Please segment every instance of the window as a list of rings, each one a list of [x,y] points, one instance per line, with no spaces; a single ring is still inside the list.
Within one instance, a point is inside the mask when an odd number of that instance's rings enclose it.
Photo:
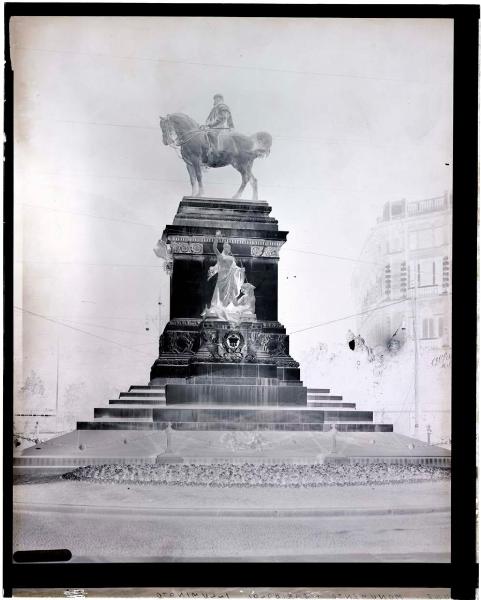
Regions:
[[[445,244],[446,242],[446,230],[444,226],[440,226],[442,227],[436,227],[434,230],[434,236],[435,246],[439,246]]]
[[[434,260],[435,267],[434,284],[437,285],[442,285],[443,281],[443,261],[442,257],[436,257]]]
[[[392,202],[391,205],[391,217],[394,218],[403,217],[404,215],[405,209],[404,211],[405,202],[403,201],[399,201],[397,202]]]
[[[418,287],[425,287],[437,285],[442,285],[443,281],[443,259],[440,257],[433,258],[416,261],[410,261],[407,267],[408,285],[409,289],[414,288],[416,284]]]
[[[422,322],[422,338],[427,339],[434,339],[438,338],[443,337],[444,333],[444,323],[443,316],[439,315],[435,315],[434,317],[424,318]]]
[[[443,337],[444,333],[444,327],[443,318],[444,317],[440,316],[438,318],[438,337]]]
[[[434,246],[434,233],[432,228],[422,229],[423,230],[411,231],[409,234],[409,248],[412,250],[429,248]]]
[[[416,276],[417,270],[415,261],[410,261],[407,268],[408,278],[408,288],[411,289],[415,287]]]
[[[389,251],[392,252],[399,252],[403,250],[403,246],[402,239],[400,236],[393,236],[389,241]]]
[[[432,318],[425,318],[422,322],[422,338],[426,339],[430,339],[435,338],[437,337],[435,329],[435,320]]]
[[[421,287],[431,286],[434,285],[435,281],[436,266],[434,260],[430,259],[419,261],[417,265],[417,272],[418,286]]]
[[[432,229],[425,229],[417,232],[418,236],[418,243],[417,248],[428,248],[433,246],[433,233]]]

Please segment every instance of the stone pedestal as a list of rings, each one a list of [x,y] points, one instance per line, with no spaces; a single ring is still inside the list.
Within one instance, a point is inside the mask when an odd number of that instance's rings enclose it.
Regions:
[[[169,248],[171,281],[170,300],[170,319],[160,339],[158,357],[151,369],[150,385],[166,385],[166,404],[202,403],[256,406],[307,406],[307,391],[300,380],[299,364],[289,355],[289,339],[284,328],[277,320],[279,250],[286,240],[287,232],[279,231],[277,221],[270,216],[271,208],[267,203],[207,198],[184,198],[180,204],[172,225],[167,226],[161,240]],[[219,239],[231,245],[231,250],[237,264],[245,269],[246,281],[255,286],[256,319],[239,323],[200,316],[210,305],[215,286],[215,277],[208,281],[208,270],[217,263],[212,243]]]
[[[166,267],[171,276],[170,319],[159,340],[159,356],[152,365],[149,386],[133,386],[103,407],[95,408],[93,421],[77,422],[78,431],[124,432],[129,430],[149,432],[176,431],[176,440],[181,444],[182,432],[197,432],[189,440],[215,435],[225,432],[268,432],[281,438],[284,432],[330,432],[333,424],[338,432],[360,435],[393,431],[392,424],[374,424],[372,411],[357,410],[354,402],[344,402],[342,396],[332,395],[329,389],[306,389],[301,380],[299,365],[290,355],[289,338],[277,315],[279,251],[288,234],[280,230],[267,203],[208,198],[183,198],[172,225],[167,226],[156,251],[166,259]],[[224,240],[229,242],[237,265],[244,268],[247,281],[255,286],[255,314],[235,322],[210,316],[202,317],[216,312],[209,309],[217,278],[207,279],[209,269],[218,262],[212,244],[220,237],[220,251]]]

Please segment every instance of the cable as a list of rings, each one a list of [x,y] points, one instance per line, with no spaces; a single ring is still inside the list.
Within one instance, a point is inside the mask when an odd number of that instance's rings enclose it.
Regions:
[[[140,317],[128,317],[104,316],[88,315],[86,318],[108,319],[119,320],[144,321],[144,318]],[[56,315],[42,315],[45,317],[52,319],[61,319],[65,321],[73,321],[78,319],[71,319],[66,316]],[[76,316],[78,315],[73,315]]]
[[[131,350],[134,352],[150,357],[150,355],[140,351],[134,349],[130,346],[125,345],[114,341],[83,330],[50,318],[45,316],[23,308],[22,307],[14,306],[15,309],[23,312],[30,315],[61,325],[65,327],[85,334],[100,340],[108,342],[123,348]]]
[[[83,322],[75,319],[64,319],[64,320],[75,324],[80,325],[91,327],[95,327],[113,331],[131,334],[132,335],[145,335],[145,331],[143,332],[138,332],[120,329],[96,324]],[[140,344],[135,344],[136,346]]]
[[[141,226],[157,230],[158,228],[148,224],[121,219],[111,217],[107,217],[74,211],[39,205],[23,202],[22,205],[26,206],[58,212],[79,215],[102,220],[106,220],[119,222]]]
[[[356,259],[334,255],[330,255],[328,254],[309,251],[294,249],[286,248],[285,250],[290,252],[294,252],[306,254],[315,255],[325,257],[338,259],[347,261],[364,263],[371,264],[384,267],[385,264],[360,259]]]
[[[331,140],[318,138],[301,138],[293,136],[278,134],[271,134],[275,142],[285,140],[289,142],[298,142],[304,144],[316,144],[330,146],[345,144],[352,146],[369,146],[375,148],[392,148],[397,146],[394,144],[375,144],[370,141],[365,141],[357,139],[347,138],[339,138],[335,140]],[[150,130],[158,132],[161,128],[148,125],[140,125],[100,122],[92,122],[69,119],[53,119],[46,117],[24,117],[24,120],[48,121],[49,122],[107,127],[134,129]],[[445,147],[440,144],[432,143],[419,143],[415,146],[420,146]],[[183,160],[181,156],[178,157]]]
[[[382,148],[391,146],[384,144],[374,144],[369,141],[356,140],[351,138],[339,138],[335,140],[331,140],[316,138],[301,138],[293,136],[278,134],[273,133],[272,136],[275,141],[279,140],[296,141],[302,143],[332,145],[344,144],[357,145],[368,145],[373,147]],[[150,125],[140,125],[116,123],[82,121],[71,119],[54,119],[47,117],[24,117],[24,120],[46,121],[50,122],[83,125],[88,125],[102,127],[109,127],[133,129],[145,129],[158,132],[161,128]],[[439,144],[431,144],[434,146],[439,146]]]
[[[62,265],[77,266],[87,266],[110,267],[116,267],[139,268],[148,268],[161,269],[162,267],[158,265],[127,264],[105,263],[96,263],[74,262],[65,262],[43,261],[16,260],[15,263],[22,264],[41,265],[58,266]]]
[[[185,185],[185,180],[175,179],[138,177],[114,175],[107,175],[91,173],[61,173],[37,172],[32,175],[37,175],[42,174],[54,177],[75,177],[90,178],[88,177],[111,179],[142,181],[169,183],[175,183]],[[319,192],[319,188],[314,186],[287,186],[272,184],[263,184],[262,188],[271,188],[293,190],[305,190]],[[358,190],[350,188],[343,188],[332,186],[325,186],[324,189],[329,190],[337,190],[357,193],[361,193],[368,190]],[[230,182],[217,182],[210,181],[209,185],[231,186]],[[39,205],[31,205],[35,206]]]
[[[410,296],[409,298],[405,298],[398,301],[387,304],[354,314],[343,317],[329,321],[325,322],[302,329],[291,332],[287,335],[293,335],[293,334],[305,331],[326,325],[345,320],[366,314],[369,314],[375,311],[380,310],[405,302],[409,302],[413,299]],[[443,294],[443,296],[451,296],[453,292],[448,292],[447,294]],[[440,297],[439,293],[437,297]]]
[[[307,327],[303,329],[297,330],[289,333],[288,335],[293,335],[293,334],[313,329],[319,327],[348,319],[366,314],[392,306],[398,304],[411,300],[407,298],[395,302],[378,307],[358,313],[350,315],[322,323]]]
[[[300,75],[327,77],[335,78],[362,79],[378,81],[388,81],[401,84],[410,83],[417,84],[421,83],[420,81],[360,75],[353,75],[334,73],[328,73],[282,69],[255,66],[239,65],[233,65],[213,63],[205,63],[193,61],[186,61],[162,58],[114,55],[102,53],[94,53],[52,49],[32,48],[17,46],[12,46],[12,50],[18,50],[28,52],[39,52],[100,57],[112,59],[131,60],[135,60],[173,64],[183,64],[193,66],[200,66],[214,68],[223,68],[245,70],[254,70],[266,72],[285,73]]]

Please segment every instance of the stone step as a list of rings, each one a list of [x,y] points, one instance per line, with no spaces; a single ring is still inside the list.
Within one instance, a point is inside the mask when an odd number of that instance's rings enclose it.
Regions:
[[[165,396],[155,396],[151,397],[145,396],[138,396],[134,395],[132,396],[124,396],[117,398],[109,399],[109,404],[114,403],[125,403],[129,404],[130,403],[135,404],[139,403],[152,404],[160,403],[161,404],[165,404],[166,400]]]
[[[228,421],[206,421],[202,422],[172,422],[172,430],[232,431],[319,431],[327,432],[331,430],[331,423],[274,423],[270,422],[256,423],[239,423]],[[162,422],[135,421],[129,420],[112,420],[77,422],[77,430],[161,430],[165,429],[166,424]],[[394,427],[390,424],[358,423],[345,422],[336,424],[337,432],[392,432]]]
[[[308,407],[324,407],[328,408],[331,407],[335,407],[339,409],[349,408],[350,409],[355,409],[357,404],[353,403],[330,402],[312,401],[308,399],[307,404]]]
[[[144,419],[148,419],[152,420],[153,416],[153,407],[140,407],[136,406],[134,407],[130,406],[128,407],[118,407],[96,408],[94,410],[94,419],[116,419],[120,418],[129,420]]]
[[[100,417],[94,416],[94,421],[96,422],[100,421],[104,422],[118,421],[118,417],[103,417],[105,416]],[[131,417],[130,416],[129,421],[134,422],[153,422],[153,418],[143,417]]]
[[[160,424],[145,420],[140,420],[130,419],[128,420],[102,419],[88,422],[77,422],[77,430],[126,430],[124,431],[133,430],[152,430],[163,429],[165,427],[159,427]]]
[[[120,399],[113,399],[109,400],[109,405],[117,405],[130,406],[128,405],[137,406],[142,405],[146,407],[161,405],[159,406],[165,406],[166,404],[165,398],[156,398],[152,399],[146,398],[122,398]]]
[[[270,422],[285,423],[323,423],[344,422],[371,423],[373,419],[373,411],[355,411],[348,409],[340,410],[336,409],[326,410],[311,408],[290,408],[273,407],[269,408],[225,407],[210,406],[192,407],[177,406],[164,408],[147,408],[135,407],[123,408],[111,407],[94,409],[94,418],[113,418],[130,420],[141,418],[153,419],[158,422],[185,422],[228,421],[243,423],[253,422],[258,423]]]
[[[197,385],[201,384],[222,385],[260,385],[275,386],[279,385],[279,381],[277,378],[257,377],[241,376],[243,377],[215,376],[201,375],[186,379],[186,385]]]
[[[165,395],[165,391],[158,390],[154,392],[145,392],[147,391],[139,392],[120,392],[119,398],[163,398]]]
[[[282,411],[289,410],[298,410],[302,411],[323,409],[326,413],[334,411],[347,412],[345,411],[355,412],[355,404],[342,405],[335,403],[324,403],[326,407],[310,406],[304,406],[300,407],[295,405],[285,406],[274,406],[270,405],[264,406],[254,406],[245,404],[241,405],[221,405],[213,403],[208,403],[200,405],[192,404],[167,404],[164,402],[157,402],[141,401],[139,404],[121,400],[111,400],[108,408],[123,409],[136,409],[138,408],[150,410],[154,408],[183,409],[199,410],[200,409],[215,409],[222,410],[223,408],[243,410],[278,410]]]
[[[218,408],[222,405],[216,404],[204,404],[200,405],[190,404],[168,404],[162,400],[131,400],[115,399],[109,401],[109,406],[116,408],[145,408],[147,409],[155,407],[178,408]],[[319,408],[327,410],[325,411],[336,410],[343,411],[356,409],[356,403],[347,403],[343,404],[327,402],[309,403],[305,406],[262,406],[260,405],[255,408],[261,409],[265,408],[266,410],[273,409],[285,410],[286,409],[294,409],[305,410],[311,408]],[[253,406],[245,405],[228,405],[228,408],[240,408],[244,409],[253,408]]]
[[[205,404],[216,404],[224,406],[233,405],[249,405],[254,407],[298,405],[300,407],[306,406],[306,388],[301,386],[257,385],[239,385],[223,384],[219,385],[204,383],[193,385],[171,384],[166,385],[166,399],[167,405],[176,404],[193,404],[201,406]]]
[[[307,392],[309,393],[307,394],[315,393],[313,394],[318,394],[318,393],[322,394],[326,393],[327,395],[330,391],[330,389],[318,388],[308,388]]]
[[[150,385],[152,386],[147,385],[143,386],[144,385],[135,385],[129,387],[129,393],[133,390],[153,391],[157,391],[165,389],[165,385]]]

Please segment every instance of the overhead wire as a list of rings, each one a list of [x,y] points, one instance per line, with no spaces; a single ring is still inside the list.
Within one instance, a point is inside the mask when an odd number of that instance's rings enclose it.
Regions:
[[[185,185],[185,180],[164,178],[146,177],[141,177],[114,175],[109,175],[97,173],[72,173],[50,172],[41,172],[37,171],[32,175],[48,175],[54,177],[74,177],[91,178],[112,179],[169,183],[175,183]],[[268,188],[292,190],[302,190],[320,192],[319,186],[292,186],[273,184],[263,184],[262,188]],[[357,194],[368,191],[362,189],[344,188],[336,186],[324,186],[324,189],[343,191]],[[221,186],[231,186],[230,182],[211,181],[208,185]]]
[[[401,300],[364,311],[335,319],[314,325],[301,329],[290,332],[288,335],[292,335],[326,325],[327,325],[367,314],[392,306],[405,302],[410,300],[410,298],[406,298]]]
[[[131,335],[146,335],[145,331],[142,332],[138,331],[132,331],[109,327],[107,326],[90,323],[84,321],[73,319],[62,319],[65,321],[79,325],[90,327],[100,328],[112,331],[127,333]],[[138,343],[134,345],[139,345]]]
[[[24,118],[25,120],[46,121],[54,123],[62,123],[78,125],[87,125],[99,127],[107,127],[148,130],[159,132],[161,127],[150,125],[130,124],[87,121],[83,121],[72,119],[56,119],[48,117],[29,116]],[[345,143],[352,145],[368,145],[374,147],[384,148],[386,144],[374,144],[370,141],[365,141],[361,139],[343,138],[332,139],[310,138],[303,138],[282,134],[272,133],[273,139],[278,140],[296,141],[296,142],[312,144],[336,145]]]
[[[284,73],[299,75],[314,76],[336,78],[358,79],[380,81],[387,81],[400,84],[411,83],[416,84],[425,83],[425,80],[421,81],[362,75],[320,72],[312,71],[301,71],[293,69],[281,69],[270,67],[264,67],[256,65],[233,65],[217,63],[208,63],[197,61],[191,61],[153,57],[143,57],[128,55],[115,55],[103,53],[86,52],[82,52],[71,50],[64,50],[40,48],[35,48],[12,45],[12,51],[19,50],[25,52],[40,52],[71,55],[79,55],[121,60],[133,60],[172,64],[183,64],[191,66],[201,66],[209,68],[220,68],[244,70],[252,70],[265,72]]]
[[[23,202],[22,201],[22,205],[34,208],[49,210],[56,212],[72,214],[85,217],[103,220],[118,222],[136,225],[148,228],[157,230],[158,228],[152,225],[140,222],[132,221],[124,219],[120,219],[115,217],[106,217],[99,215],[95,215],[90,213],[86,213],[53,207],[45,206]]]
[[[107,338],[105,338],[79,328],[75,327],[54,319],[47,317],[43,315],[26,309],[22,307],[14,306],[14,309],[18,310],[22,312],[45,320],[62,326],[84,334],[103,341],[116,345],[125,349],[128,349],[139,354],[150,357],[150,355],[135,349],[130,346],[123,344]]]
[[[54,207],[43,206],[27,203],[23,203],[24,205],[40,209],[50,210],[58,212],[77,215],[89,218],[96,218],[109,221],[127,223],[150,228],[154,230],[159,230],[154,226],[139,222],[125,220],[116,218],[106,217],[62,209],[58,209]],[[348,261],[384,266],[384,264],[366,260],[340,256],[306,250],[295,249],[291,248],[285,248],[284,251],[300,253]],[[101,266],[124,267],[155,268],[160,268],[156,265],[141,265],[110,263],[89,263],[67,262],[54,262],[55,265],[59,264],[69,265],[76,264],[88,266]],[[15,261],[20,263],[35,264],[44,264],[40,261]]]

